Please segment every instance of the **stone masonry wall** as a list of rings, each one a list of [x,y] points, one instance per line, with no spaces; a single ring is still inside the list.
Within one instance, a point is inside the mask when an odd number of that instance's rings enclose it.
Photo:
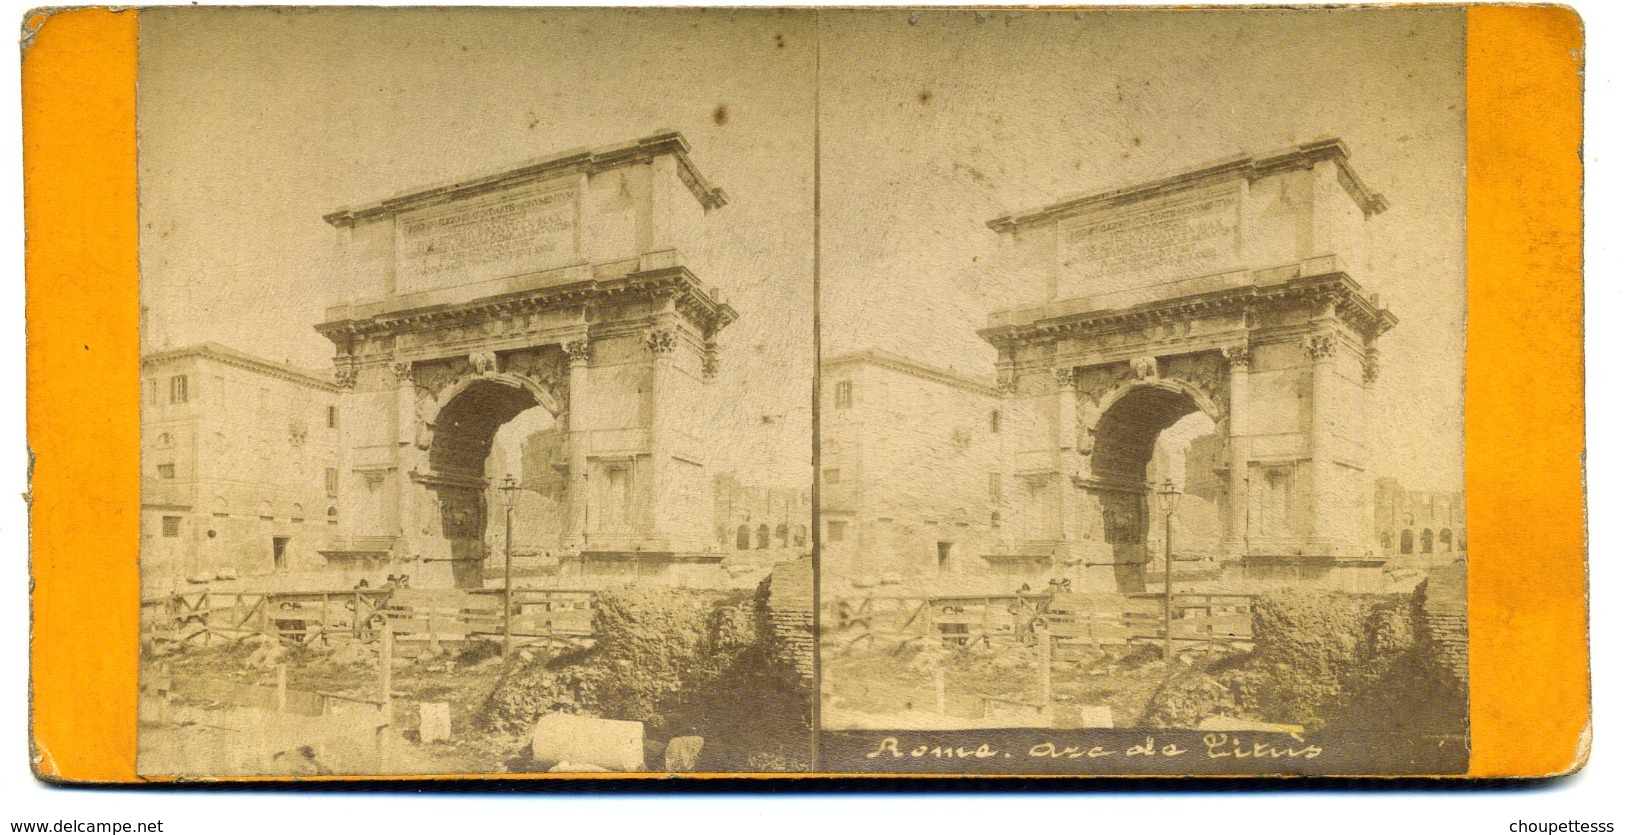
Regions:
[[[812,558],[804,557],[780,565],[761,584],[758,590],[758,605],[769,626],[767,640],[774,658],[794,670],[801,684],[810,690],[813,685],[815,644]]]

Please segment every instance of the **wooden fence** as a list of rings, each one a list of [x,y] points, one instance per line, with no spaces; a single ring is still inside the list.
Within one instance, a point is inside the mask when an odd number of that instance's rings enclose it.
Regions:
[[[844,598],[826,610],[826,617],[832,616],[836,641],[849,647],[866,641],[921,642],[937,641],[959,645],[1013,643],[1032,644],[1044,633],[1056,647],[1128,645],[1163,642],[1165,628],[1164,597],[1157,594],[1031,594]],[[1186,593],[1173,595],[1172,637],[1176,651],[1199,649],[1209,652],[1250,648],[1252,596],[1236,594]]]
[[[388,622],[403,657],[415,657],[431,647],[453,650],[471,641],[502,641],[504,634],[503,590],[362,589],[358,590],[290,592],[197,592],[143,600],[141,620],[143,642],[160,639],[207,644],[222,640],[236,641],[257,633],[299,643],[371,641],[369,626],[379,616]],[[578,645],[590,640],[594,593],[586,590],[514,589],[509,633],[514,647],[533,645]]]

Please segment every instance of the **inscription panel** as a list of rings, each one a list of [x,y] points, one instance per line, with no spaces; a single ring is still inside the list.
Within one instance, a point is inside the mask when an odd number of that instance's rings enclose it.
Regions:
[[[1240,199],[1237,194],[1228,192],[1075,220],[1061,225],[1059,245],[1063,296],[1093,295],[1219,272],[1229,267],[1236,256]]]
[[[577,254],[577,228],[579,224],[579,190],[573,184],[535,189],[522,189],[468,199],[399,215],[396,221],[397,239],[396,292],[409,292],[455,285],[543,269],[569,262]]]

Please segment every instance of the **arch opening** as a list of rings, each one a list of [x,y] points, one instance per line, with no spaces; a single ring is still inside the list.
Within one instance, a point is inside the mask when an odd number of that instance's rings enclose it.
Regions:
[[[558,417],[528,387],[500,378],[475,380],[453,394],[441,407],[433,423],[427,458],[432,476],[427,482],[438,504],[440,533],[447,541],[459,587],[482,585],[483,559],[507,547],[503,509],[510,500],[514,505],[513,553],[516,558],[556,554],[563,535],[567,487],[566,418]],[[508,494],[501,491],[503,478],[512,474],[519,489]]]
[[[1223,465],[1223,442],[1213,415],[1188,392],[1170,384],[1152,384],[1130,388],[1108,406],[1096,424],[1089,489],[1098,505],[1101,523],[1101,538],[1111,549],[1119,591],[1143,590],[1148,566],[1153,573],[1161,572],[1165,525],[1152,497],[1154,486],[1170,479],[1183,494],[1174,514],[1174,550],[1181,559],[1216,556],[1221,548],[1225,484],[1218,471]]]

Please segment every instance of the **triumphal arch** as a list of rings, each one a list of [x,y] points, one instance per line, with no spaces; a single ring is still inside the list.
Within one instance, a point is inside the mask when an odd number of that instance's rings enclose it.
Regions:
[[[347,290],[347,302],[331,308],[317,330],[333,342],[347,444],[335,491],[346,518],[335,552],[412,562],[413,585],[480,586],[493,493],[486,462],[497,428],[527,409],[546,409],[566,439],[556,467],[565,569],[621,577],[679,579],[685,568],[719,562],[711,535],[711,494],[701,417],[718,361],[716,336],[736,315],[697,274],[704,218],[726,204],[726,196],[696,169],[681,134],[666,132],[617,146],[568,152],[476,177],[333,212],[324,218],[337,230],[337,284]]]
[[[1377,339],[1397,321],[1363,285],[1369,274],[1367,221],[1386,206],[1356,175],[1343,142],[1330,138],[1267,154],[1242,156],[1155,181],[1071,199],[989,222],[999,234],[1012,286],[1026,289],[1031,304],[995,312],[980,335],[998,349],[998,375],[1007,421],[1004,456],[1018,487],[1003,546],[1009,558],[1036,559],[1087,589],[1137,591],[1145,587],[1147,533],[1155,511],[1146,474],[1159,433],[1197,410],[1212,418],[1220,448],[1213,462],[1227,573],[1245,579],[1357,585],[1378,562],[1372,557],[1366,423],[1367,394],[1378,373]]]

